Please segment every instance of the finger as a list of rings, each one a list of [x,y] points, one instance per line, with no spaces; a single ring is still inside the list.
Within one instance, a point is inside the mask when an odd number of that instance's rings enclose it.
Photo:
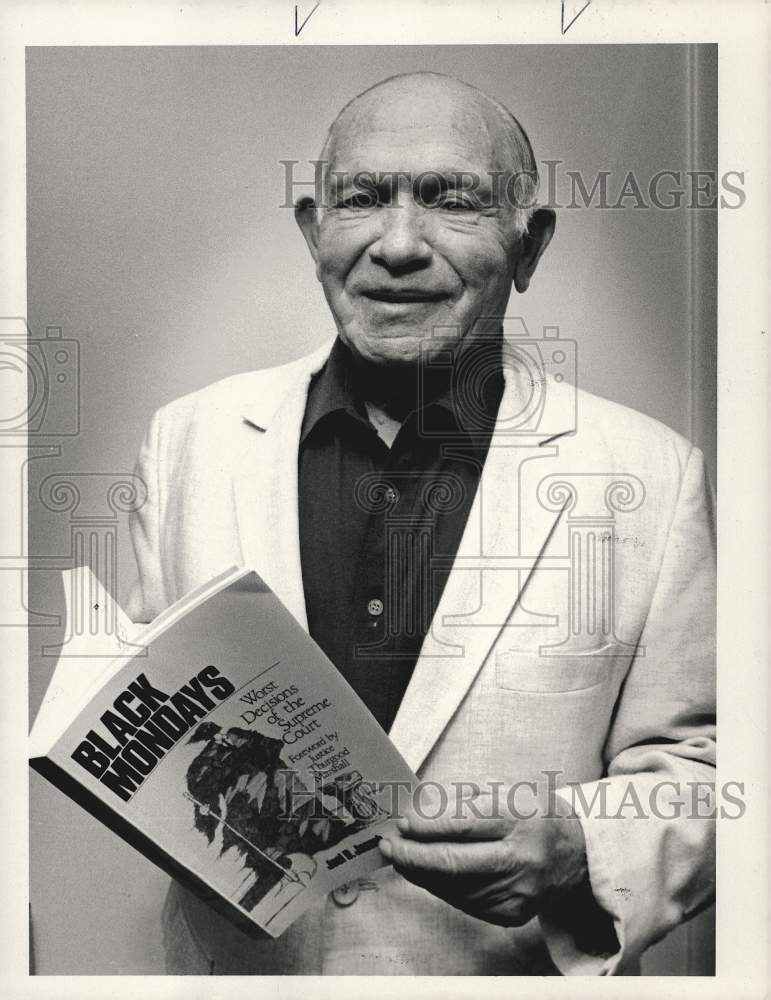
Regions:
[[[453,790],[426,785],[397,825],[404,834],[417,838],[430,839],[466,840],[501,839],[511,832],[515,819],[503,805],[499,796],[477,788],[465,789],[462,796],[452,794]]]
[[[431,818],[412,810],[397,822],[397,827],[404,836],[422,840],[472,841],[483,840],[501,840],[510,834],[516,821],[508,817],[480,816],[460,816],[447,813]]]
[[[389,837],[387,845],[381,840],[381,850],[391,861],[396,870],[408,877],[418,877],[425,880],[444,878],[488,877],[512,872],[517,861],[501,842],[484,842],[458,843],[442,841],[421,842],[399,837]]]
[[[527,922],[535,913],[533,902],[519,887],[516,860],[498,857],[498,847],[490,844],[423,844],[394,837],[380,842],[381,852],[394,863],[394,869],[407,880],[470,915],[501,926],[519,926]]]

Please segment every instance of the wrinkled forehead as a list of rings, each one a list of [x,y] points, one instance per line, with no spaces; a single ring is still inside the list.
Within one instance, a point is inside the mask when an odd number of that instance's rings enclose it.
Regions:
[[[383,88],[364,97],[346,110],[336,124],[329,149],[329,168],[335,171],[409,171],[415,173],[435,169],[449,169],[487,171],[498,167],[493,134],[488,116],[473,97],[462,93],[444,93],[434,90],[413,93]]]

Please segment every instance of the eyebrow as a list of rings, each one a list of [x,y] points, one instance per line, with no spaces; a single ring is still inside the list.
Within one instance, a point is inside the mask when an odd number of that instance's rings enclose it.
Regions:
[[[411,180],[413,193],[419,192],[426,184],[435,183],[441,193],[450,190],[461,190],[490,194],[492,187],[491,178],[501,172],[492,170],[483,172],[453,167],[441,167],[428,169],[418,172],[399,170],[374,170],[330,171],[328,178],[329,185],[336,193],[341,194],[352,189],[374,191],[380,196],[391,195],[401,179]]]

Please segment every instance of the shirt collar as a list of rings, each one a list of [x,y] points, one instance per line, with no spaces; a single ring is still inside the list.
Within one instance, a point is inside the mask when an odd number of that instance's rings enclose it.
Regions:
[[[300,438],[301,444],[321,420],[336,412],[345,412],[354,418],[369,423],[362,401],[357,397],[353,383],[350,354],[346,347],[338,337],[334,343],[324,367],[312,380],[309,389]]]
[[[479,439],[486,447],[492,432],[504,388],[501,342],[490,340],[472,355],[466,355],[455,371],[449,366],[438,363],[429,369],[425,384],[427,401],[423,407],[424,424],[437,431],[445,426],[449,432],[465,431],[473,441]],[[327,362],[311,382],[300,437],[301,444],[319,423],[331,414],[343,412],[371,428],[362,399],[357,393],[352,368],[352,359],[349,350],[338,337],[332,347]]]

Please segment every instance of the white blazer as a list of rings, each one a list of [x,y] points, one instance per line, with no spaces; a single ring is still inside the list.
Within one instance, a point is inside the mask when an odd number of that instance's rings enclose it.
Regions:
[[[613,916],[620,949],[612,956],[586,955],[573,937],[575,916],[557,912],[532,920],[522,928],[500,928],[465,915],[386,869],[338,901],[330,897],[276,941],[253,941],[175,884],[164,908],[168,970],[175,973],[478,974],[628,974],[645,948],[710,901],[714,888],[714,821],[687,815],[665,819],[692,798],[691,782],[714,782],[714,542],[702,454],[683,438],[651,418],[551,380],[542,384],[510,369],[491,446],[460,548],[390,736],[419,777],[443,783],[536,781],[578,786],[586,806],[572,794],[584,828],[592,890],[599,904]],[[128,606],[134,620],[149,620],[170,603],[232,564],[253,566],[306,628],[298,532],[298,442],[309,382],[329,354],[329,343],[313,355],[280,367],[237,375],[175,401],[155,414],[137,464],[149,497],[131,523],[139,577]]]

